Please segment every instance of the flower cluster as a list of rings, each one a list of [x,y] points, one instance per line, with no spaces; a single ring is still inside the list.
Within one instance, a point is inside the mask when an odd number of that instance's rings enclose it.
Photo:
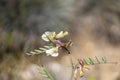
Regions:
[[[85,71],[86,69],[89,70],[90,69],[89,66],[91,65],[102,64],[106,64],[107,62],[107,61],[106,57],[102,57],[101,60],[99,59],[95,56],[95,58],[88,58],[84,59],[86,58],[80,59],[78,59],[78,64],[76,64],[72,66],[73,68],[73,76],[75,80],[77,80],[78,76],[78,71],[81,78],[82,77],[85,75]]]
[[[42,35],[42,39],[45,41],[50,42],[52,41],[53,42],[57,40],[66,36],[67,34],[68,36],[68,32],[66,30],[65,32],[61,31],[61,32],[57,34],[54,32],[46,31],[48,32],[46,32]]]
[[[70,39],[67,43],[66,41],[66,43],[61,41],[60,39],[63,38],[68,35],[68,32],[66,31],[62,31],[57,34],[54,32],[52,32],[48,31],[44,33],[41,37],[44,41],[48,42],[52,45],[46,46],[41,47],[43,48],[36,49],[33,51],[31,51],[25,54],[31,55],[43,53],[46,53],[48,57],[49,56],[56,57],[59,55],[59,49],[63,49],[67,51],[69,55],[70,53],[70,52],[67,47],[71,46],[72,43]],[[73,75],[72,75],[74,79],[75,80],[79,79],[78,78],[78,76],[79,74],[81,78],[82,77],[85,75],[85,69],[89,70],[89,66],[92,65],[99,64],[103,64],[108,63],[106,57],[102,57],[100,61],[95,55],[95,58],[88,58],[78,59],[78,63],[77,64],[73,64],[72,59],[71,57],[71,62],[73,73]],[[40,72],[43,76],[45,76],[51,80],[54,80],[50,75],[48,72],[46,72],[45,68],[41,67]]]
[[[53,47],[47,50],[46,49],[46,54],[49,55],[51,55],[53,57],[57,57],[59,55],[58,50],[60,47],[65,47],[65,43],[61,42],[59,39],[64,37],[69,34],[68,33],[66,30],[65,32],[61,31],[61,32],[57,34],[54,32],[50,32],[48,31],[46,32],[41,36],[44,41],[51,42],[53,45]]]
[[[68,36],[68,32],[66,31],[62,31],[57,34],[54,32],[52,32],[48,31],[44,33],[41,37],[43,40],[47,42],[52,43],[52,46],[45,46],[42,48],[37,49],[39,50],[35,50],[28,53],[26,54],[30,55],[42,53],[44,52],[45,53],[49,56],[49,55],[53,57],[56,57],[60,54],[58,52],[60,48],[63,48],[69,52],[67,53],[70,53],[68,49],[66,48],[71,45],[71,41],[69,41],[66,43],[63,42],[58,39],[65,37],[67,34]]]
[[[89,69],[88,63],[87,65],[81,58],[79,61],[78,59],[79,64],[78,65],[74,65],[73,68],[73,76],[75,80],[77,80],[78,76],[78,71],[81,78],[82,77],[85,75],[85,69]]]

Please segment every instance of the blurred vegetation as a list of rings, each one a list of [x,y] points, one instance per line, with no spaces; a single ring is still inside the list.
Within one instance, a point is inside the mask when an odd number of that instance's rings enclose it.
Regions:
[[[76,38],[76,35],[80,35],[80,36],[85,33],[88,34],[89,30],[87,29],[91,30],[90,34],[96,38],[98,39],[105,38],[110,45],[115,46],[115,47],[120,45],[120,16],[120,0],[69,0],[0,0],[0,66],[0,80],[17,80],[19,79],[15,77],[19,74],[20,70],[23,70],[27,67],[25,66],[31,63],[30,62],[34,63],[38,63],[34,61],[39,61],[39,58],[41,58],[41,56],[36,56],[28,58],[23,53],[29,50],[32,50],[41,46],[44,44],[40,38],[41,34],[47,30],[54,31],[69,30],[70,34],[72,38]],[[89,16],[92,16],[91,23],[93,23],[89,25],[89,21],[84,18],[89,18]],[[87,80],[95,80],[94,77],[89,76],[91,77]],[[89,29],[88,27],[86,28],[85,26],[89,26]],[[34,80],[36,79],[32,79],[30,80]],[[22,80],[21,77],[20,80]],[[90,27],[93,26],[95,27]]]

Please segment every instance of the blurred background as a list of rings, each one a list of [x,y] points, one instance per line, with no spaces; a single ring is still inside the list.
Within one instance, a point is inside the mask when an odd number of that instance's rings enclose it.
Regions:
[[[25,53],[28,51],[34,50],[35,49],[41,47],[46,44],[41,38],[41,35],[46,31],[54,31],[58,33],[59,32],[63,30],[69,32],[69,38],[73,41],[73,45],[69,50],[71,51],[71,55],[74,57],[73,60],[75,63],[75,58],[82,58],[98,56],[100,59],[102,56],[106,56],[107,60],[110,62],[120,62],[120,0],[0,0],[0,80],[47,80],[43,78],[42,78],[38,71],[38,65],[45,65],[54,76],[55,80],[69,80],[71,69],[67,68],[66,66],[70,65],[69,56],[65,54],[61,53],[59,57],[57,58],[53,58],[44,54],[37,55],[33,56],[27,56]],[[78,80],[120,80],[120,65],[119,63],[117,64],[106,64],[91,66],[91,70],[87,71],[85,77],[84,77]]]

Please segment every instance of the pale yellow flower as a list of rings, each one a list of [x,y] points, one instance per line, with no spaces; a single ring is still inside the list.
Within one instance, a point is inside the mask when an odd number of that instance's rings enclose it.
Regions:
[[[43,40],[49,42],[50,41],[54,41],[55,39],[56,33],[54,32],[50,32],[48,31],[46,32],[41,36]]]
[[[77,67],[74,71],[73,76],[75,80],[77,80],[78,76],[77,72],[78,73]]]
[[[80,70],[79,68],[80,72],[80,77],[83,77],[85,74],[83,70],[84,67],[80,66]]]
[[[85,74],[83,70],[80,70],[80,77],[83,77]]]
[[[84,62],[81,58],[79,61],[79,67],[80,73],[80,77],[83,77],[85,74],[84,69],[89,69],[89,66],[86,64]]]
[[[59,55],[58,50],[59,47],[64,46],[64,42],[63,44],[59,39],[59,38],[63,38],[64,36],[68,35],[68,32],[66,31],[64,32],[62,31],[56,35],[56,34],[57,33],[48,31],[46,32],[41,36],[44,41],[51,42],[53,43],[55,47],[49,49],[45,51],[47,55],[51,55],[53,57],[57,57]]]
[[[55,41],[57,39],[62,38],[67,35],[68,35],[68,32],[66,31],[64,32],[62,31],[56,35],[56,34],[57,33],[48,31],[46,32],[41,36],[43,40],[48,42],[51,41]]]
[[[84,69],[89,69],[88,65],[84,63],[85,62],[81,59],[79,60],[77,61],[79,61],[79,65],[77,65],[73,66],[73,71],[74,69],[73,74],[74,80],[77,80],[78,78],[78,71],[79,69],[79,73],[80,77],[82,77],[86,74],[85,73]]]

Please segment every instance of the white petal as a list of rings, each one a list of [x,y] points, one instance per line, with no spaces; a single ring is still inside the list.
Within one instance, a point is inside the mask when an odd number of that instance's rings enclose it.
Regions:
[[[50,55],[54,52],[51,48],[50,50],[46,50],[46,54]]]
[[[56,57],[60,54],[58,53],[54,53],[50,55],[53,57]]]
[[[42,39],[46,41],[51,41],[49,40],[54,41],[56,34],[55,32],[51,32],[47,31],[48,32],[44,32],[46,33],[42,35]]]
[[[53,32],[48,31],[44,33],[46,34],[44,35],[50,36]]]
[[[48,55],[51,55],[53,57],[57,57],[59,55],[58,51],[58,47],[53,47],[55,48],[52,48],[48,50],[46,50],[46,54]]]
[[[49,41],[48,37],[44,34],[41,36],[43,40],[48,42]]]
[[[53,37],[54,36],[55,38],[56,33],[55,32],[51,32],[47,31],[46,33],[45,31],[45,35],[50,36],[48,37]]]

